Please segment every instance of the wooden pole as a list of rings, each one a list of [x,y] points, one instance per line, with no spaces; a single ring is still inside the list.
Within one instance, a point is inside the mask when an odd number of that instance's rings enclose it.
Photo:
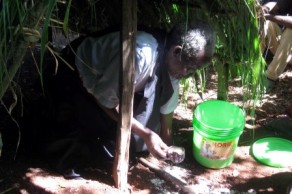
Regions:
[[[184,180],[176,177],[172,174],[168,172],[167,172],[162,168],[158,166],[144,158],[139,158],[139,162],[143,164],[143,165],[147,167],[154,172],[159,176],[167,181],[168,181],[178,188],[180,188],[180,192],[178,193],[192,194],[196,194],[198,189],[198,188],[195,187],[195,185],[190,185]]]
[[[137,24],[137,0],[122,0],[122,20],[121,41],[121,50],[122,72],[121,80],[122,84],[122,88],[120,104],[120,113],[119,124],[117,133],[116,150],[115,159],[113,169],[113,175],[116,187],[123,191],[127,191],[127,179],[129,156],[129,151],[131,132],[131,126],[133,113],[132,108],[133,108],[133,104],[134,86],[133,88],[134,76],[135,52]]]

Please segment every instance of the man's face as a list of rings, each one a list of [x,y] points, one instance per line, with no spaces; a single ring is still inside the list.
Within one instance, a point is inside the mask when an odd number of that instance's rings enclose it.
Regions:
[[[183,59],[181,55],[181,46],[175,46],[177,47],[172,47],[167,54],[166,63],[168,67],[168,71],[171,76],[177,79],[187,78],[188,77],[194,74],[197,69],[202,67],[204,63],[203,62],[204,53],[199,53],[199,55],[195,58],[190,58],[187,60]]]

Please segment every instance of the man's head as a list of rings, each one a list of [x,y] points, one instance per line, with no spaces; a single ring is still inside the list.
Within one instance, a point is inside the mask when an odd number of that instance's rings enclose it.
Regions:
[[[211,27],[209,26],[207,22],[199,21],[194,21],[196,22],[185,24],[180,24],[174,27],[169,33],[167,37],[166,49],[167,51],[166,57],[166,61],[170,75],[178,79],[192,75],[196,69],[200,68],[209,63],[210,63],[214,52],[215,44],[215,34]]]

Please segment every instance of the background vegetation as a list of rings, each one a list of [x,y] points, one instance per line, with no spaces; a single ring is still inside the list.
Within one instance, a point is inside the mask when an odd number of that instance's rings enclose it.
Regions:
[[[21,87],[18,86],[15,76],[23,64],[23,59],[28,50],[36,47],[40,47],[40,59],[31,64],[38,73],[42,77],[44,54],[47,51],[52,52],[54,57],[58,58],[58,51],[52,43],[56,30],[63,33],[67,38],[71,34],[77,35],[89,33],[115,25],[119,25],[123,22],[120,20],[121,10],[120,0],[44,0],[40,1],[30,0],[2,0],[0,6],[0,36],[2,37],[0,45],[0,99],[9,113],[12,113],[13,109],[17,104],[21,104]],[[261,14],[257,0],[230,0],[226,1],[216,0],[138,0],[138,24],[153,27],[169,30],[174,24],[183,20],[186,21],[197,18],[204,19],[210,22],[217,34],[216,54],[213,63],[215,69],[218,75],[218,99],[228,100],[228,82],[236,77],[240,78],[242,87],[246,89],[243,96],[244,100],[253,99],[260,99],[262,94],[263,88],[261,79],[266,65],[263,59],[259,46],[260,38]],[[196,73],[194,78],[182,81],[186,92],[203,92],[205,80],[205,71],[204,69]],[[3,103],[4,96],[9,96],[9,100]],[[194,85],[197,87],[189,87]]]

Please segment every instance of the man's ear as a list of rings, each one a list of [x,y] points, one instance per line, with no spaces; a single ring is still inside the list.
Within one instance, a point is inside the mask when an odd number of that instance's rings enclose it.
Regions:
[[[181,57],[182,47],[180,45],[176,45],[175,47],[174,45],[172,52],[174,57],[177,58],[177,57]]]

